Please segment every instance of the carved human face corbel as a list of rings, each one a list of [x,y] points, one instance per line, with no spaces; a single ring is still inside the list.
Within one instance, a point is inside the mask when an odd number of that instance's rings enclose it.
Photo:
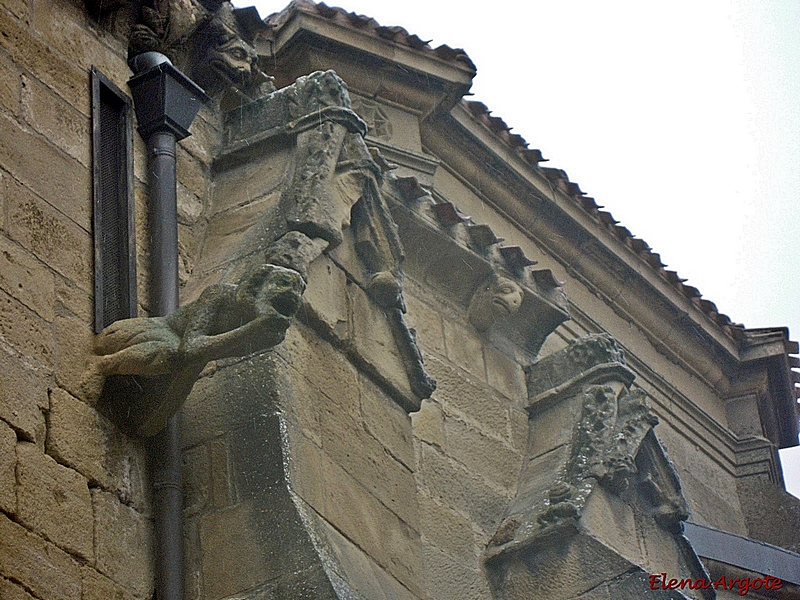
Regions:
[[[495,274],[486,279],[474,292],[468,311],[468,321],[479,331],[484,331],[488,329],[499,319],[513,315],[520,309],[524,298],[524,293],[520,285],[508,278]]]

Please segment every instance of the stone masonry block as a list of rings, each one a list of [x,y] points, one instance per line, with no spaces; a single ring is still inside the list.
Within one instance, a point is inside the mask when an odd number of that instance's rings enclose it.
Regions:
[[[316,445],[321,446],[320,427],[320,415],[323,404],[329,401],[327,397],[314,387],[310,383],[304,376],[281,359],[281,367],[289,379],[291,388],[290,401],[283,403],[282,407],[288,420],[299,427],[307,437],[313,440]]]
[[[94,312],[93,299],[85,290],[81,289],[62,276],[56,275],[55,295],[58,306],[62,313],[66,312],[75,316],[83,322],[88,323],[93,322]]]
[[[519,408],[515,408],[513,405],[509,407],[509,439],[512,448],[521,453],[525,453],[528,443],[530,432],[529,416],[526,410]]]
[[[26,592],[23,588],[4,578],[0,577],[0,598],[7,600],[35,600],[31,595]]]
[[[474,562],[482,549],[476,538],[471,521],[447,506],[435,500],[426,494],[419,494],[419,501],[421,520],[421,534],[426,545],[433,545],[457,560],[464,563]]]
[[[135,596],[108,578],[89,567],[82,567],[82,593],[81,600],[136,600]]]
[[[152,538],[151,523],[146,516],[121,503],[115,495],[96,489],[92,491],[92,502],[94,509],[94,526],[96,561],[96,568],[116,583],[130,590],[136,595],[143,597],[150,597],[153,585],[152,548]]]
[[[53,326],[25,307],[15,299],[0,291],[0,338],[20,353],[47,366],[52,365],[54,352],[53,345]]]
[[[52,143],[86,167],[91,169],[91,121],[89,117],[76,110],[65,101],[40,83],[27,77],[23,76],[21,103],[22,114],[28,124]]]
[[[484,600],[492,597],[486,578],[477,564],[470,566],[459,560],[453,558],[434,547],[426,546],[424,550],[425,581],[429,583],[429,590],[431,597],[437,600]]]
[[[445,343],[448,357],[453,363],[485,382],[486,376],[485,366],[483,358],[483,345],[479,337],[468,327],[450,320],[444,319],[444,325]]]
[[[22,442],[17,445],[18,518],[23,524],[42,535],[62,548],[87,560],[93,560],[92,505],[87,480],[75,471],[58,464],[34,444]]]
[[[51,378],[50,372],[43,366],[27,360],[11,348],[0,342],[0,372],[3,376],[0,380],[0,419],[4,420],[16,430],[23,440],[44,444],[45,428],[44,411],[48,408],[47,387]]]
[[[208,176],[203,165],[200,161],[190,154],[182,147],[178,145],[176,155],[177,171],[179,182],[187,188],[192,193],[201,199],[207,197]]]
[[[15,115],[19,110],[21,82],[19,69],[4,57],[0,57],[0,106]]]
[[[508,505],[508,499],[487,485],[482,479],[471,473],[464,467],[445,456],[438,449],[423,443],[421,449],[420,475],[425,489],[431,497],[471,520],[484,534],[494,532],[502,519]]]
[[[205,597],[210,598],[226,597],[253,587],[278,575],[266,560],[257,535],[252,526],[254,508],[249,502],[206,514],[201,517],[200,528],[200,542],[203,559],[202,566],[202,580]]]
[[[16,451],[17,437],[12,428],[2,421],[0,421],[0,510],[4,511],[9,514],[14,514],[16,511],[16,477],[15,472],[17,460],[16,457]]]
[[[424,351],[433,352],[441,355],[445,355],[445,348],[443,324],[440,314],[434,309],[420,301],[413,295],[406,293],[404,295],[407,307],[406,320],[410,328],[416,329],[418,343]]]
[[[409,397],[414,396],[411,392],[407,373],[387,317],[383,310],[375,304],[359,286],[353,284],[348,287],[352,315],[354,347],[360,358],[373,367],[394,386]]]
[[[431,375],[437,380],[437,389],[434,394],[434,398],[440,402],[446,413],[458,412],[487,433],[500,437],[507,435],[508,427],[508,409],[505,401],[494,393],[485,385],[449,364],[435,357],[431,356],[426,359],[426,367]]]
[[[184,490],[184,516],[190,517],[200,513],[209,506],[211,493],[209,477],[210,469],[210,460],[208,448],[204,443],[182,451]]]
[[[90,170],[35,133],[24,130],[19,125],[3,116],[0,120],[0,165],[7,170],[19,181],[87,232],[91,230],[90,220],[91,216],[92,191]],[[56,246],[62,253],[71,249],[63,243],[57,230],[49,234],[56,237],[62,242]]]
[[[323,515],[334,527],[361,548],[390,573],[412,591],[416,591],[422,578],[422,557],[419,534],[388,509],[339,466],[323,457],[323,470],[325,497],[325,507]]]
[[[75,66],[41,40],[34,36],[26,24],[21,23],[4,11],[0,13],[0,29],[4,34],[0,40],[0,46],[6,49],[11,59],[29,72],[37,74],[45,84],[49,86],[76,108],[88,116],[90,112],[90,96],[87,75],[83,70]]]
[[[28,253],[4,237],[0,237],[0,288],[47,321],[52,322],[54,318],[55,285],[53,274],[40,262],[31,257]]]
[[[428,399],[422,401],[420,410],[411,415],[414,435],[422,441],[444,449],[445,443],[444,424],[445,418],[440,406],[436,401]]]
[[[289,329],[283,343],[276,348],[277,353],[299,373],[303,374],[314,388],[323,393],[330,401],[329,403],[355,415],[359,415],[358,376],[356,369],[343,355],[321,339],[310,330],[295,322]]]
[[[483,347],[487,373],[487,380],[490,386],[521,407],[527,400],[527,387],[522,366],[513,359],[495,348],[487,344]]]
[[[12,426],[22,439],[40,444],[44,444],[45,430],[45,421],[44,412],[48,407],[48,387],[51,377],[50,371],[41,365],[27,360],[11,348],[0,342],[0,372],[4,375],[0,379],[0,417]]]
[[[3,177],[1,192],[7,205],[7,228],[10,236],[40,260],[83,289],[90,290],[93,274],[92,266],[93,254],[91,238],[88,232],[77,225],[63,214],[19,184],[8,177]],[[53,185],[58,189],[64,187],[60,182]],[[88,188],[85,192],[90,199],[92,193]]]
[[[83,382],[87,359],[93,352],[93,331],[89,326],[73,318],[58,316],[55,322],[56,348],[56,382],[77,397],[81,397],[83,393]]]
[[[418,516],[416,502],[416,483],[411,471],[391,456],[380,442],[366,432],[360,420],[355,421],[332,411],[321,417],[322,447],[325,453],[342,467],[386,506],[412,527],[416,529],[418,525]]]
[[[94,64],[122,88],[130,75],[124,60],[125,50],[123,43],[89,19],[85,11],[77,4],[61,0],[35,0],[31,3],[33,8],[33,17],[32,22],[34,29],[50,47],[58,49],[59,53],[71,63],[78,65],[86,73]]]
[[[13,522],[4,515],[0,514],[0,539],[2,543],[0,554],[0,575],[17,582],[33,593],[36,597],[51,600],[81,600],[81,579],[80,568],[77,563],[71,556],[54,545],[31,533],[21,526]]]
[[[535,414],[531,417],[532,439],[531,458],[536,457],[548,452],[557,447],[568,443],[572,438],[576,424],[581,419],[582,406],[578,395],[558,402]]]
[[[394,400],[390,398],[377,386],[362,375],[359,386],[361,402],[361,409],[366,429],[374,437],[381,442],[391,455],[410,470],[414,468],[414,453],[411,424],[411,418]]]
[[[96,482],[105,489],[114,492],[126,501],[142,506],[148,493],[146,481],[146,461],[143,445],[127,438],[99,413],[61,388],[56,388],[51,391],[46,445],[48,453],[61,463],[78,471],[92,482]]]
[[[487,436],[455,418],[445,420],[446,450],[447,454],[465,466],[473,473],[510,492],[515,489],[518,482],[523,459],[522,454],[515,452],[504,443],[494,438]]]
[[[308,274],[308,286],[303,295],[305,309],[311,311],[313,315],[323,323],[330,334],[343,341],[349,339],[350,331],[348,309],[347,280],[344,272],[326,255],[322,254],[309,265]]]

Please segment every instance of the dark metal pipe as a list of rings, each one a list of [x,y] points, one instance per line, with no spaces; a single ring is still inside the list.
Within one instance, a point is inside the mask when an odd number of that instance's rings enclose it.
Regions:
[[[148,452],[153,494],[153,510],[155,537],[155,587],[157,600],[183,600],[184,588],[182,506],[183,505],[179,414],[169,420],[167,427],[149,440]],[[154,132],[147,141],[150,164],[150,209],[149,213],[151,298],[154,316],[167,316],[179,307],[177,210],[176,201],[176,138],[172,132]]]
[[[149,160],[149,187],[150,268],[152,316],[167,316],[179,307],[177,205],[176,186],[176,141],[189,135],[188,129],[201,104],[209,99],[201,89],[173,66],[165,56],[154,51],[135,56],[130,63],[136,74],[129,83],[134,99],[140,133],[147,140]],[[165,429],[148,440],[148,463],[152,481],[155,548],[155,587],[157,600],[183,600],[184,592],[182,497],[182,470],[179,414],[169,420]]]
[[[150,198],[149,225],[150,229],[151,297],[153,316],[167,316],[179,307],[177,203],[176,190],[176,138],[172,132],[154,132],[148,140],[148,151],[150,163]]]

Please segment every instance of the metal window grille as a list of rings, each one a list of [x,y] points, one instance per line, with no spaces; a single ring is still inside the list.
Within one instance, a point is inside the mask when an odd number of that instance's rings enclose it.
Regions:
[[[135,238],[133,204],[133,142],[132,109],[130,99],[93,66],[91,73],[92,97],[93,173],[94,219],[95,332],[99,333],[107,326],[117,320],[137,316]]]

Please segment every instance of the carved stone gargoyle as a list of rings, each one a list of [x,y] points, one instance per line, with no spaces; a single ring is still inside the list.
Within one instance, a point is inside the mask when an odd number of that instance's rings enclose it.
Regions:
[[[223,108],[231,108],[239,104],[250,101],[274,90],[272,79],[261,71],[255,45],[255,37],[266,35],[269,29],[260,18],[255,8],[235,9],[229,1],[211,0],[146,0],[139,5],[135,21],[130,32],[128,53],[130,58],[144,52],[155,51],[167,55],[176,67],[189,75],[210,96],[220,99]]]
[[[156,435],[185,401],[200,373],[209,361],[246,355],[275,346],[282,341],[300,302],[306,284],[296,271],[269,264],[264,264],[250,270],[237,284],[220,284],[208,286],[199,298],[166,317],[145,317],[120,320],[108,326],[95,338],[95,352],[87,379],[88,385],[97,387],[104,381],[100,407],[118,424],[129,433],[141,436]]]
[[[487,548],[486,555],[496,597],[506,599],[527,598],[544,584],[553,588],[549,597],[572,598],[600,584],[620,590],[618,597],[650,597],[647,581],[648,568],[696,577],[707,576],[704,567],[682,534],[682,523],[689,515],[677,475],[652,429],[659,422],[649,407],[643,391],[630,388],[635,376],[625,365],[624,357],[613,338],[607,335],[590,335],[574,341],[567,348],[535,363],[527,369],[528,400],[531,428],[527,453],[516,497]],[[603,566],[604,572],[582,574],[586,581],[570,581],[569,557],[605,556],[595,564]],[[640,529],[664,550],[658,556],[659,563],[644,555],[636,541]]]

